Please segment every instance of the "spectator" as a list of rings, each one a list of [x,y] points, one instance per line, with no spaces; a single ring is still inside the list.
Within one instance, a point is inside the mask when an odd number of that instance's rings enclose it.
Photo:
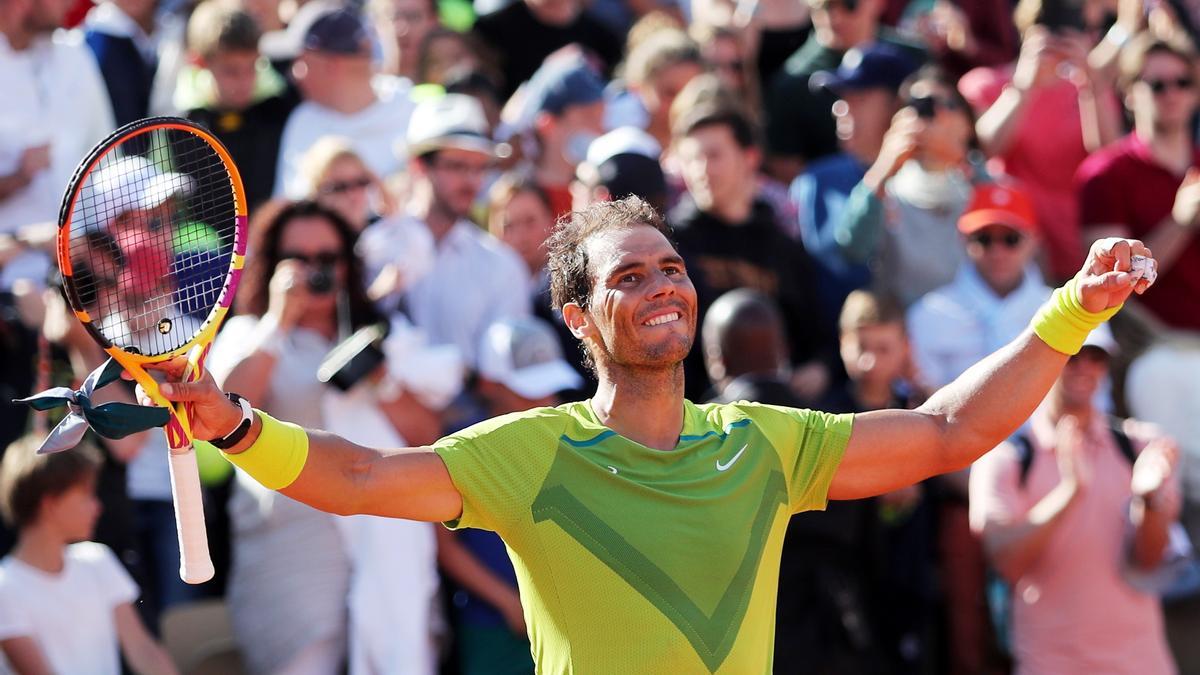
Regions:
[[[298,196],[304,192],[298,177],[299,159],[320,137],[339,134],[352,140],[354,149],[374,172],[385,180],[404,167],[406,155],[403,138],[412,110],[408,84],[397,78],[385,76],[373,77],[373,48],[369,27],[361,15],[352,9],[332,7],[318,12],[303,35],[292,71],[304,100],[290,115],[283,132],[276,174],[275,195]]]
[[[368,6],[379,30],[384,56],[383,72],[406,79],[415,84],[423,82],[418,77],[420,50],[429,32],[440,25],[436,0],[369,0]]]
[[[84,38],[97,60],[108,91],[117,125],[123,125],[148,116],[155,76],[158,65],[158,48],[154,17],[159,0],[102,0],[88,14],[84,22]]]
[[[981,66],[998,66],[1010,62],[1017,54],[1019,39],[1012,21],[1012,3],[1007,0],[990,0],[967,2],[959,0],[936,0],[932,2],[903,0],[892,0],[882,20],[890,25],[896,25],[902,33],[916,36],[937,63],[953,77],[957,78],[973,68]]]
[[[67,8],[66,3],[14,0],[0,5],[0,86],[8,92],[35,92],[39,94],[15,95],[0,108],[0,238],[10,245],[16,229],[30,224],[56,221],[63,189],[80,161],[94,145],[110,133],[114,126],[111,106],[95,58],[74,36],[52,35],[61,25]],[[48,258],[25,250],[0,269],[0,289],[7,290],[18,278],[35,279],[39,285],[48,273]]]
[[[528,131],[536,145],[536,151],[532,158],[534,178],[550,199],[555,217],[569,213],[571,209],[570,183],[574,179],[576,166],[585,159],[590,143],[604,132],[604,83],[582,54],[565,51],[554,55],[535,73],[522,93],[520,127]]]
[[[417,77],[416,82],[420,84],[443,84],[452,71],[465,68],[472,69],[488,67],[489,61],[483,54],[486,48],[481,46],[477,37],[472,34],[464,34],[442,26],[436,26],[427,33],[419,49]]]
[[[1092,155],[1078,168],[1078,198],[1085,242],[1108,236],[1131,236],[1144,240],[1156,254],[1159,276],[1155,289],[1140,301],[1165,327],[1200,332],[1200,236],[1195,235],[1200,222],[1200,158],[1193,141],[1193,119],[1200,101],[1197,90],[1194,52],[1164,43],[1145,33],[1127,47],[1121,59],[1121,79],[1126,104],[1134,119],[1134,130],[1118,142]]]
[[[1070,360],[1041,407],[1032,415],[1029,433],[1017,437],[977,460],[970,474],[971,527],[980,534],[993,564],[1011,585],[1013,650],[1018,674],[1113,671],[1155,674],[1176,672],[1166,641],[1161,608],[1157,596],[1131,586],[1122,573],[1129,568],[1151,571],[1164,559],[1170,524],[1179,516],[1181,498],[1175,472],[1178,451],[1174,443],[1133,420],[1109,420],[1092,404],[1095,392],[1106,375],[1115,344],[1107,330],[1097,330]]]
[[[548,286],[547,255],[545,241],[554,228],[555,216],[548,196],[536,183],[518,174],[506,174],[492,186],[489,192],[489,230],[492,235],[509,246],[525,263],[531,298],[535,298]]]
[[[883,0],[808,0],[811,10],[813,29],[802,47],[789,57],[782,68],[765,87],[767,149],[769,153],[768,173],[788,185],[803,169],[805,164],[837,150],[836,130],[830,111],[835,99],[829,92],[810,89],[809,78],[814,72],[835,70],[848,50],[877,40],[891,42],[911,51],[916,62],[924,60],[919,49],[902,43],[893,33],[878,26]]]
[[[514,570],[503,541],[494,532],[472,529],[454,531],[438,528],[439,563],[447,575],[459,588],[453,598],[459,664],[462,675],[533,673],[534,668]],[[493,417],[543,406],[557,406],[567,398],[562,394],[582,386],[582,379],[563,358],[557,338],[550,326],[536,317],[501,320],[487,328],[480,349],[480,392],[487,403],[487,416]]]
[[[478,18],[473,31],[500,57],[503,79],[503,92],[506,99],[541,66],[547,56],[568,44],[576,43],[595,53],[610,71],[620,59],[621,43],[601,22],[584,13],[582,0],[516,0],[507,6]]]
[[[733,92],[753,114],[760,115],[762,106],[759,79],[754,69],[753,56],[749,38],[742,32],[726,27],[709,27],[693,24],[690,34],[700,47],[702,59],[706,68],[720,77],[723,86]]]
[[[692,79],[704,71],[704,65],[699,46],[681,30],[663,29],[651,34],[630,51],[622,70],[624,90],[618,87],[610,100],[611,109],[606,124],[609,128],[624,126],[635,126],[646,129],[664,148],[670,144],[671,134],[669,114],[674,99]]]
[[[952,84],[936,67],[927,67],[910,77],[899,90],[905,106],[894,116],[876,160],[849,197],[843,217],[835,226],[834,237],[847,260],[857,263],[878,263],[872,277],[875,287],[887,290],[906,307],[927,292],[952,281],[965,255],[955,226],[971,195],[969,152],[974,145],[974,123],[969,107]]]
[[[361,243],[369,272],[374,276],[395,260],[396,253],[381,245],[400,227],[425,227],[436,245],[430,271],[410,285],[404,298],[415,325],[426,332],[433,344],[455,344],[471,369],[475,366],[477,346],[486,327],[500,318],[529,314],[528,272],[518,256],[511,249],[467,219],[486,173],[495,159],[496,146],[487,133],[483,110],[475,99],[461,94],[447,94],[443,98],[419,104],[407,136],[413,183],[407,218],[378,224],[366,230]],[[400,299],[393,295],[387,301],[393,304]]]
[[[966,240],[967,264],[962,265],[953,281],[925,295],[910,307],[906,317],[915,361],[925,386],[937,389],[950,382],[984,356],[1010,341],[1023,331],[1038,309],[1050,297],[1050,291],[1031,262],[1038,245],[1036,216],[1030,199],[1022,192],[1006,185],[990,183],[977,186],[969,206],[958,222],[958,229]]]
[[[305,197],[339,213],[358,233],[381,217],[395,212],[395,204],[390,192],[353,149],[348,138],[327,135],[319,140],[301,158],[299,166],[299,178],[305,186]]]
[[[1022,37],[1021,51],[1014,65],[975,69],[964,76],[958,86],[978,115],[976,126],[981,146],[995,161],[995,170],[1013,177],[1030,196],[1037,211],[1048,278],[1055,280],[1072,277],[1086,248],[1080,241],[1078,208],[1073,180],[1076,170],[1088,154],[1117,139],[1119,131],[1119,112],[1109,75],[1091,70],[1086,59],[1094,41],[1082,29],[1047,25],[1060,22],[1051,5],[1040,0],[1020,0],[1013,18]],[[1063,12],[1082,26],[1098,24],[1097,16],[1087,25],[1071,5],[1063,5]]]
[[[801,397],[813,401],[823,393],[829,381],[834,350],[833,337],[815,329],[808,318],[820,312],[815,298],[813,264],[801,244],[784,234],[777,225],[773,210],[757,197],[756,175],[761,157],[752,124],[737,108],[701,107],[675,121],[673,151],[678,157],[689,192],[668,216],[678,239],[680,253],[686,260],[698,294],[699,320],[718,296],[726,291],[743,287],[758,290],[779,303],[785,317],[791,357],[796,365],[794,382]],[[702,394],[708,385],[701,363],[692,362],[687,383]]]
[[[28,437],[6,448],[0,472],[0,508],[6,521],[18,531],[17,547],[0,561],[0,652],[14,672],[87,672],[115,674],[122,672],[119,653],[136,673],[176,673],[166,652],[152,638],[133,607],[139,589],[106,546],[89,541],[101,508],[94,493],[101,459],[97,450],[86,443],[64,453],[36,455],[36,439]]]
[[[578,211],[596,202],[621,199],[633,194],[645,200],[660,213],[666,210],[668,188],[660,163],[662,151],[657,141],[646,132],[635,127],[620,127],[601,136],[591,143],[584,162],[577,167],[575,180],[572,184],[572,209]]]
[[[902,106],[898,88],[918,67],[902,50],[886,43],[874,43],[861,49],[850,49],[835,72],[824,71],[813,75],[814,84],[834,93],[838,99],[833,108],[841,152],[812,161],[791,185],[791,197],[798,207],[801,236],[818,269],[817,288],[822,305],[823,320],[831,327],[835,324],[846,296],[851,290],[868,286],[870,273],[868,265],[848,261],[836,239],[837,226],[842,221],[850,194],[879,155],[892,118]]]
[[[192,80],[192,98],[182,100],[185,117],[208,128],[227,148],[243,180],[249,209],[252,213],[271,196],[284,126],[297,101],[296,95],[260,55],[258,45],[262,32],[251,14],[224,0],[206,0],[197,6],[188,22],[188,47],[191,59],[198,69]],[[187,80],[181,79],[176,99],[181,99]]]
[[[324,387],[315,379],[318,365],[338,338],[343,320],[354,329],[380,320],[361,286],[361,264],[353,253],[354,234],[349,225],[333,212],[310,202],[261,211],[253,228],[255,256],[249,259],[237,301],[242,314],[227,321],[208,361],[214,376],[228,388],[253,398],[261,408],[324,427],[321,403]],[[267,490],[238,472],[229,508],[233,531],[233,562],[227,592],[230,614],[241,651],[251,672],[334,672],[347,659],[346,601],[351,566],[333,517]],[[348,316],[339,317],[339,305],[347,309]]]

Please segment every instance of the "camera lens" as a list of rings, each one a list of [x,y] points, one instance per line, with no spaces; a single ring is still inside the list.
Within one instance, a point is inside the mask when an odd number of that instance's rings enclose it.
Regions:
[[[327,267],[318,267],[310,272],[307,278],[307,285],[310,292],[314,294],[326,294],[333,290],[334,282],[332,270]]]

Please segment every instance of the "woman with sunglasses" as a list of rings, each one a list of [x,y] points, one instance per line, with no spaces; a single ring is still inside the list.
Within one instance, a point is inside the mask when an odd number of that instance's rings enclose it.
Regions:
[[[362,285],[362,264],[354,252],[355,231],[338,212],[314,202],[305,201],[262,208],[251,228],[253,254],[247,262],[236,305],[240,315],[228,320],[213,349],[209,366],[217,381],[274,412],[324,429],[331,426],[324,413],[329,387],[317,380],[318,367],[332,347],[358,329],[382,321]],[[239,472],[229,507],[233,551],[228,596],[235,634],[249,637],[239,645],[252,672],[339,672],[347,654],[347,602],[352,566],[335,518],[265,489]],[[440,431],[436,417],[408,392],[385,394],[380,387],[371,398],[398,435],[410,442],[432,441]],[[372,387],[372,375],[356,386]]]
[[[335,211],[358,232],[374,221],[395,211],[396,202],[389,190],[354,150],[348,138],[337,136],[326,136],[317,141],[301,158],[299,170],[307,189],[305,197]]]
[[[835,238],[847,259],[857,263],[873,263],[873,282],[907,307],[924,294],[952,281],[965,254],[955,226],[971,195],[971,168],[967,160],[975,144],[973,115],[950,81],[937,67],[928,66],[908,78],[900,87],[901,110],[894,116],[877,159],[850,195],[843,218],[835,225]]]

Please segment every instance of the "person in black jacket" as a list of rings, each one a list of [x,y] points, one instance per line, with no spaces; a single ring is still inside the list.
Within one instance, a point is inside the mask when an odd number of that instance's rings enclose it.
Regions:
[[[738,287],[757,290],[780,304],[789,340],[788,346],[795,369],[792,384],[798,396],[809,401],[819,398],[830,383],[837,347],[831,327],[823,325],[817,299],[813,264],[802,244],[781,230],[772,206],[757,197],[757,174],[761,157],[754,127],[743,112],[720,103],[702,105],[677,118],[673,126],[674,152],[680,163],[688,192],[668,216],[698,292],[700,320],[718,295]],[[698,354],[693,350],[687,380],[690,395],[701,395],[708,385]]]
[[[157,1],[133,0],[105,0],[88,13],[85,23],[84,39],[96,57],[110,97],[117,126],[147,117],[149,113],[151,92],[158,63],[157,46],[153,38]]]
[[[188,23],[188,42],[192,60],[211,74],[212,87],[205,105],[188,110],[185,117],[210,129],[228,148],[241,174],[251,212],[272,195],[282,132],[291,111],[299,101],[298,94],[261,58],[258,48],[261,31],[253,17],[239,7],[208,0],[197,7]]]

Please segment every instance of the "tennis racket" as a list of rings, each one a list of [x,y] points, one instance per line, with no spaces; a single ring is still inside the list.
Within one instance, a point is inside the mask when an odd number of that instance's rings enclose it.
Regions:
[[[56,251],[67,297],[75,314],[93,338],[139,383],[153,402],[172,411],[165,430],[170,452],[170,470],[181,557],[180,575],[187,583],[200,583],[214,576],[206,536],[199,477],[189,421],[190,404],[169,404],[144,366],[187,355],[183,382],[199,379],[210,345],[233,300],[246,252],[246,201],[239,174],[224,146],[205,129],[178,118],[151,118],[125,125],[103,141],[81,162],[63,197]]]

